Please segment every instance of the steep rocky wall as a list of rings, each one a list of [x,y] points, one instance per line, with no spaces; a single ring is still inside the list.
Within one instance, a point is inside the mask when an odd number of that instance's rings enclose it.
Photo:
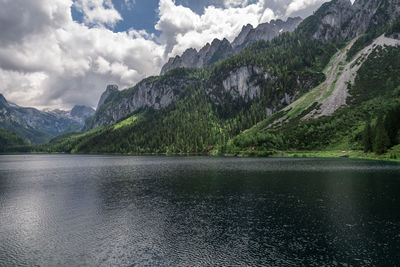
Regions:
[[[247,103],[251,101],[260,96],[260,82],[269,77],[269,73],[264,73],[264,69],[260,67],[254,66],[244,66],[237,69],[230,71],[227,77],[226,77],[219,83],[210,85],[206,90],[207,93],[212,101],[217,105],[222,104],[227,101],[227,97],[232,100],[236,100],[240,99]]]
[[[229,72],[226,77],[219,82],[214,81],[207,87],[206,91],[212,102],[218,106],[222,106],[231,105],[235,102],[240,102],[244,104],[250,103],[264,97],[267,91],[269,91],[269,98],[264,100],[267,105],[265,111],[269,116],[280,108],[285,106],[295,101],[300,94],[308,91],[318,84],[318,78],[312,75],[301,77],[299,76],[295,77],[297,85],[289,91],[276,90],[276,85],[275,84],[279,77],[274,76],[264,70],[264,68],[256,66],[243,66]]]
[[[322,7],[316,14],[319,22],[315,25],[315,30],[313,33],[313,38],[323,41],[349,41],[367,31],[372,31],[376,28],[380,28],[394,21],[400,14],[400,1],[396,0],[388,0],[384,1],[378,0],[357,0],[353,3],[349,0],[335,0],[325,4],[323,9]],[[312,19],[308,18],[305,23],[312,23]]]
[[[188,85],[195,81],[192,79],[164,77],[151,81],[145,80],[134,87],[117,93],[111,99],[107,99],[105,102],[91,119],[87,121],[85,128],[87,130],[104,125],[109,125],[117,121],[121,118],[129,114],[145,108],[157,110],[164,108],[168,106],[179,98]]]

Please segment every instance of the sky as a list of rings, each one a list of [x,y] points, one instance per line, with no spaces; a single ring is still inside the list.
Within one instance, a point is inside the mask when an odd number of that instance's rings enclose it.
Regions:
[[[172,56],[181,54],[188,48],[200,48],[215,38],[226,38],[231,41],[238,35],[243,25],[250,23],[255,27],[259,24],[278,18],[285,19],[289,16],[307,17],[326,0],[156,0],[0,0],[0,92],[11,102],[28,107],[69,109],[78,104],[95,107],[107,84],[113,83],[119,85],[120,89],[131,87],[144,78],[153,75],[158,75],[163,64]]]

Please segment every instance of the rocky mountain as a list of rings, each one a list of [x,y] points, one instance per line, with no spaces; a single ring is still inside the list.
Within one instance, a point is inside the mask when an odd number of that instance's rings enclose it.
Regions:
[[[98,107],[94,116],[87,120],[84,130],[88,130],[100,126],[112,124],[122,118],[141,109],[150,108],[156,110],[158,110],[166,107],[179,98],[183,96],[184,90],[187,86],[195,82],[197,78],[187,78],[185,75],[187,71],[178,69],[169,75],[158,77],[151,77],[144,80],[133,87],[120,92],[115,85],[108,85],[105,92],[102,95]]]
[[[349,41],[366,32],[373,33],[383,29],[383,27],[392,23],[400,15],[400,2],[391,0],[384,1],[378,0],[357,0],[352,4],[350,0],[333,0],[322,5],[322,7],[312,16],[307,19],[306,23],[309,27],[307,30],[312,33],[313,38],[323,41]]]
[[[171,74],[154,77],[144,80],[134,87],[123,91],[118,91],[118,86],[114,85],[108,85],[101,97],[98,104],[95,116],[89,119],[84,128],[86,130],[114,123],[122,118],[143,108],[150,108],[156,110],[167,107],[178,99],[185,95],[181,92],[188,86],[198,81],[193,77],[187,78],[186,75],[191,71],[187,70],[178,70],[179,67],[197,67],[208,66],[222,59],[238,53],[255,42],[261,40],[267,41],[283,32],[289,32],[294,30],[303,19],[298,17],[294,18],[288,18],[287,21],[277,20],[262,24],[255,28],[250,25],[244,26],[241,32],[231,45],[227,39],[221,40],[215,39],[211,44],[207,44],[198,52],[194,49],[187,49],[182,56],[171,59],[164,67],[162,73],[170,70],[174,70]],[[259,84],[262,80],[258,79],[254,80],[255,75],[267,80],[272,78],[269,73],[265,72],[262,68],[255,66],[250,66],[236,70],[231,73],[226,73],[225,80],[215,83],[206,85],[206,92],[215,103],[222,102],[219,91],[221,87],[230,97],[235,99],[238,94],[247,102],[253,100],[260,92]],[[289,102],[281,100],[282,103]],[[286,99],[291,98],[286,95]],[[272,108],[276,110],[277,106]]]
[[[86,118],[94,114],[95,111],[89,107],[81,106],[75,106],[71,111],[55,110],[47,110],[43,111],[33,108],[21,107],[9,102],[0,93],[0,128],[14,132],[27,139],[32,143],[45,143],[53,137],[69,131],[76,131],[82,129],[85,122]]]
[[[87,118],[93,115],[94,115],[95,111],[93,108],[87,106],[81,105],[75,105],[71,110],[69,113],[69,116],[74,120],[80,123],[81,126],[83,126]]]
[[[271,40],[280,34],[286,32],[293,32],[302,21],[302,18],[298,17],[294,18],[290,17],[285,21],[279,19],[273,20],[268,23],[263,23],[254,28],[249,24],[243,27],[241,33],[236,37],[232,43],[235,53],[238,53],[248,46],[254,43],[254,42],[262,40],[267,41]]]
[[[246,105],[251,103],[259,98],[265,93],[263,87],[267,84],[275,84],[279,82],[279,78],[268,72],[262,67],[254,66],[242,66],[244,67],[235,68],[224,74],[217,70],[209,77],[207,82],[203,83],[201,79],[194,77],[196,73],[194,70],[186,69],[175,69],[167,75],[149,78],[141,82],[134,87],[123,91],[115,91],[100,102],[104,102],[96,112],[95,115],[87,120],[84,129],[89,130],[101,126],[106,126],[115,123],[128,116],[146,109],[150,109],[156,111],[167,107],[178,100],[187,96],[187,90],[191,86],[203,91],[213,105],[223,109],[228,110],[236,104],[241,105]],[[272,113],[281,107],[289,104],[294,101],[298,95],[313,88],[322,76],[318,75],[297,75],[295,78],[296,89],[292,91],[270,92],[279,99],[270,99],[266,100],[269,105],[266,109],[268,113]],[[109,85],[103,95],[107,95],[110,87]]]
[[[302,20],[300,17],[288,18],[287,21],[277,20],[273,20],[268,23],[259,24],[256,28],[249,24],[243,27],[240,33],[231,44],[227,39],[220,40],[218,39],[214,39],[211,44],[208,43],[198,51],[192,48],[187,49],[182,55],[171,58],[169,60],[162,68],[161,75],[175,68],[182,67],[201,67],[208,66],[220,60],[239,53],[245,48],[257,41],[262,40],[267,41],[271,40],[278,35],[284,32],[292,32],[301,22]]]
[[[365,142],[370,142],[366,151],[383,151],[396,146],[400,149],[400,64],[400,42],[398,38],[400,31],[399,1],[357,0],[353,3],[343,0],[334,0],[324,4],[311,16],[307,18],[292,32],[281,34],[268,41],[253,42],[262,30],[253,29],[250,25],[244,26],[240,35],[223,51],[231,51],[242,45],[247,46],[240,52],[202,68],[174,68],[163,75],[146,79],[134,87],[120,91],[106,92],[95,115],[88,120],[85,129],[93,129],[84,135],[72,136],[53,144],[52,151],[84,152],[165,153],[218,153],[268,155],[271,151],[336,149],[342,150],[362,150]],[[202,51],[202,59],[210,60],[214,57],[206,51],[217,51],[226,41],[214,41]],[[185,52],[185,56],[177,58],[189,64],[198,64],[198,52],[193,49]],[[366,125],[378,135],[364,138]]]
[[[104,104],[107,98],[114,93],[118,93],[118,86],[116,85],[108,85],[106,89],[101,96],[98,103],[96,110],[99,110],[100,106]]]
[[[221,40],[215,39],[211,44],[207,44],[198,52],[192,48],[185,51],[182,55],[171,59],[163,68],[161,73],[181,67],[201,67],[210,65],[222,59],[237,54],[256,42],[261,40],[269,41],[283,32],[292,32],[298,27],[297,32],[310,36],[318,42],[342,42],[351,40],[365,32],[372,31],[384,23],[385,19],[390,23],[399,15],[399,3],[395,1],[359,0],[353,4],[348,0],[334,0],[322,5],[313,16],[308,17],[303,23],[301,17],[289,18],[285,21],[279,20],[273,20],[269,23],[260,24],[255,29],[250,25],[243,26],[242,31],[231,44],[227,39]],[[175,72],[168,76],[168,78],[151,78],[130,89],[119,93],[117,85],[109,85],[99,101],[98,109],[108,99],[112,99],[113,104],[106,107],[97,112],[94,119],[89,121],[84,129],[91,129],[103,125],[108,125],[117,121],[126,116],[143,108],[151,108],[157,110],[166,107],[178,99],[182,92],[193,80],[189,81],[178,74],[179,78],[175,79]],[[253,65],[232,66],[230,70],[215,74],[224,78],[217,81],[213,78],[213,74],[207,78],[210,82],[203,85],[207,94],[213,103],[222,106],[225,102],[229,105],[234,101],[250,102],[261,95],[261,87],[267,83],[274,84],[279,77],[259,66]],[[280,99],[271,101],[275,104],[266,107],[267,113],[273,113],[283,106],[292,103],[308,86],[299,87],[299,84],[312,84],[313,78],[309,81],[297,81],[292,85],[298,87],[293,94],[283,93]],[[173,88],[178,88],[174,92]],[[162,99],[162,103],[158,102]]]
[[[234,54],[234,50],[231,44],[227,39],[223,39],[222,41],[218,39],[214,39],[211,44],[208,43],[202,48],[197,52],[197,50],[192,48],[186,50],[181,56],[177,56],[174,58],[170,58],[168,62],[163,66],[161,71],[161,75],[173,69],[181,67],[201,67],[210,65],[224,58],[226,58]]]

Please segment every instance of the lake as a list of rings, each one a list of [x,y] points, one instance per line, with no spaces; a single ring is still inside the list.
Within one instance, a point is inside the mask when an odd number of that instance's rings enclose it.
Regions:
[[[80,265],[99,266],[200,266],[220,265],[259,266],[336,266],[400,266],[400,164],[384,162],[341,159],[285,159],[249,158],[99,156],[67,155],[1,155],[0,160],[0,266],[76,266]]]

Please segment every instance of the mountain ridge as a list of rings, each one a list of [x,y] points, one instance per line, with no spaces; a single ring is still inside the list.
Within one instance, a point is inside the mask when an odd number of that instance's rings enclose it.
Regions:
[[[190,48],[184,51],[183,55],[170,58],[166,64],[162,68],[160,75],[162,75],[175,68],[184,67],[204,67],[212,64],[220,60],[239,53],[248,46],[257,41],[262,40],[268,41],[280,34],[284,32],[291,32],[301,23],[302,19],[299,17],[292,18],[290,17],[285,21],[279,19],[272,20],[268,23],[259,24],[256,28],[249,24],[243,26],[241,31],[237,37],[230,43],[225,37],[223,40],[215,39],[211,43],[208,43],[198,51],[194,48]]]
[[[22,107],[8,102],[4,96],[0,93],[0,128],[14,132],[27,139],[32,143],[45,143],[55,136],[62,134],[69,131],[76,131],[83,128],[86,118],[89,117],[96,112],[90,107],[76,105],[71,111],[57,110],[46,110],[42,111],[31,107]]]

